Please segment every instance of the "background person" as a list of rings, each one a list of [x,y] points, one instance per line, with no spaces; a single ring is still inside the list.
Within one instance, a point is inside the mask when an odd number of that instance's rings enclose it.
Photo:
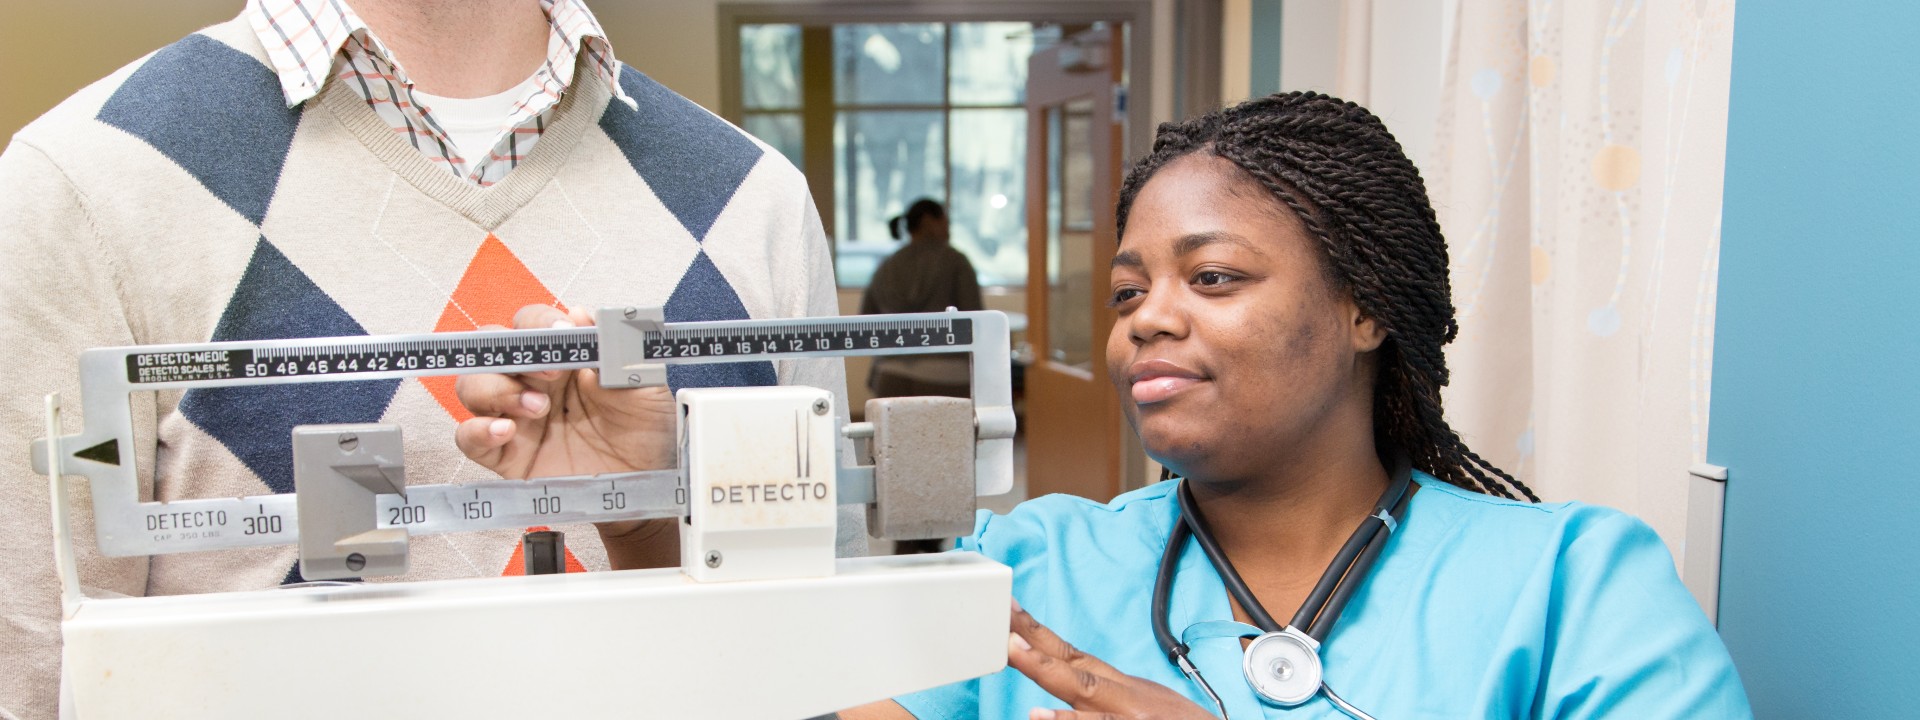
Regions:
[[[860,314],[879,314],[941,312],[950,307],[963,311],[984,310],[977,274],[966,256],[950,244],[948,215],[941,203],[924,197],[912,203],[904,214],[889,221],[890,232],[896,240],[906,236],[910,241],[886,259],[875,272],[861,299]],[[875,397],[936,396],[969,397],[969,364],[965,354],[876,356],[867,382]]]

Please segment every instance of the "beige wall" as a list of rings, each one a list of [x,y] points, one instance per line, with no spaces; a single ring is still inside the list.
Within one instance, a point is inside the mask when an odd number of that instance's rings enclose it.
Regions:
[[[0,3],[0,137],[10,138],[15,132],[71,94],[132,61],[201,28],[234,17],[243,5],[243,0],[65,0],[61,2],[6,0]]]

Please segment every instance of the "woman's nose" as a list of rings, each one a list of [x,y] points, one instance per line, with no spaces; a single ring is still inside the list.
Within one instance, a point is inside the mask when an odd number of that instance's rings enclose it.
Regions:
[[[1143,344],[1161,336],[1176,338],[1183,337],[1187,330],[1187,315],[1177,291],[1178,283],[1158,283],[1162,289],[1149,291],[1142,297],[1129,318],[1131,336],[1134,343]]]

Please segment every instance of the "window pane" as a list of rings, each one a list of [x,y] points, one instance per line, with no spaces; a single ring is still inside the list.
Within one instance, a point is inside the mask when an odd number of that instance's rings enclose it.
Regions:
[[[749,114],[744,117],[744,130],[775,148],[795,166],[803,169],[803,139],[801,114],[797,112],[782,113],[761,113]]]
[[[887,220],[902,213],[907,205],[920,197],[945,198],[944,114],[938,110],[839,112],[835,123],[835,233],[839,249],[840,283],[846,286],[864,286],[878,262],[898,246],[888,234]]]
[[[1079,100],[1048,110],[1048,204],[1047,251],[1048,285],[1047,359],[1084,370],[1091,370],[1093,357],[1092,310],[1094,271],[1091,260],[1093,198],[1091,194],[1092,163],[1090,139],[1094,109],[1091,100]]]
[[[791,109],[800,107],[800,28],[796,25],[743,25],[741,31],[743,104],[746,109]]]
[[[1034,48],[1034,32],[1031,24],[999,22],[995,23],[959,23],[952,26],[951,104],[960,105],[1019,105],[1024,103],[1028,59]]]
[[[1028,268],[1025,190],[1026,113],[1024,109],[965,109],[952,111],[950,239],[953,246],[969,256],[983,285],[1024,285]]]
[[[836,102],[842,104],[942,104],[945,79],[944,56],[944,26],[936,23],[839,25],[834,27],[835,87]]]

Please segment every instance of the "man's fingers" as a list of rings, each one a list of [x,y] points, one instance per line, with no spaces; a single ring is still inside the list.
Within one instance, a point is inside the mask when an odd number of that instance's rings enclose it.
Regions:
[[[516,312],[514,323],[516,329],[539,329],[573,327],[581,325],[574,317],[574,313],[585,311],[576,309],[564,312],[552,305],[526,305]],[[538,381],[549,382],[561,379],[564,375],[564,371],[555,370],[521,373],[522,378]]]
[[[542,329],[555,327],[558,322],[567,320],[569,326],[579,325],[569,319],[567,313],[551,305],[537,304],[524,306],[517,311],[514,317],[514,329]]]
[[[485,467],[494,468],[502,455],[505,447],[518,431],[513,421],[495,417],[475,417],[462,422],[456,429],[456,444],[468,458]]]
[[[461,375],[456,382],[456,396],[466,408],[477,416],[523,418],[538,418],[546,415],[552,403],[551,396],[532,388],[520,379],[498,374]]]

